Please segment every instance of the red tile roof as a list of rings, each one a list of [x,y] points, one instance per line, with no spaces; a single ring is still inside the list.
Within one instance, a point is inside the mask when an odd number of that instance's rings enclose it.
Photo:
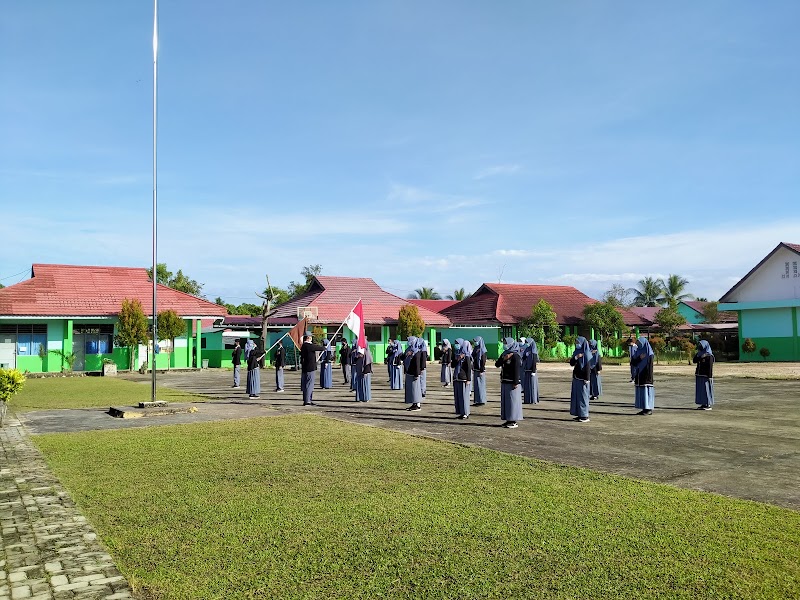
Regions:
[[[145,314],[152,315],[152,282],[143,268],[34,264],[30,279],[0,290],[0,316],[45,316],[104,317],[117,315],[124,298],[136,298],[141,301]],[[159,284],[157,290],[158,311],[172,309],[184,317],[221,317],[227,314],[226,308],[213,303]]]
[[[408,299],[408,302],[431,311],[439,313],[443,310],[458,303],[456,300],[438,300],[416,299]]]
[[[562,325],[577,325],[583,321],[583,311],[585,307],[598,301],[587,296],[575,288],[570,286],[505,284],[484,283],[472,296],[441,312],[454,323],[466,325],[497,324],[514,324],[530,316],[533,307],[542,299],[548,302],[556,312],[558,323]],[[635,314],[625,309],[620,309],[625,325],[645,325],[645,321]]]
[[[662,307],[659,306],[655,307],[631,307],[629,310],[642,318],[648,322],[649,325],[655,322],[655,315],[658,311],[662,310]]]
[[[362,278],[323,276],[316,276],[306,293],[278,307],[270,313],[269,325],[287,325],[297,323],[297,307],[316,307],[318,311],[316,322],[328,325],[341,324],[361,298],[363,305],[365,323],[369,325],[392,325],[397,323],[400,308],[409,304],[409,301],[384,291],[371,278]],[[447,317],[422,307],[418,307],[421,317],[427,326],[449,326],[450,322]]]

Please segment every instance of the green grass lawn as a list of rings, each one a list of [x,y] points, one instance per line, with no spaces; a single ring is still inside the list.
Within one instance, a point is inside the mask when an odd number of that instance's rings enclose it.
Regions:
[[[343,598],[498,598],[687,598],[796,598],[800,596],[800,513],[776,507],[613,476],[306,415],[129,430],[36,436],[34,440],[110,549],[120,568],[144,598]]]
[[[9,407],[16,412],[25,412],[35,410],[121,406],[131,406],[151,399],[151,387],[149,383],[143,384],[110,377],[57,377],[53,378],[28,378],[21,392],[12,398]],[[174,402],[204,402],[204,397],[160,387],[158,387],[158,399]]]

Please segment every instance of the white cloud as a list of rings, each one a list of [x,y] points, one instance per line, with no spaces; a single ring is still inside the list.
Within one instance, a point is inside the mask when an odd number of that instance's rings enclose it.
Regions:
[[[521,165],[515,164],[503,164],[501,165],[497,165],[484,168],[478,171],[473,177],[473,179],[478,180],[501,175],[511,175],[520,172],[522,169]]]

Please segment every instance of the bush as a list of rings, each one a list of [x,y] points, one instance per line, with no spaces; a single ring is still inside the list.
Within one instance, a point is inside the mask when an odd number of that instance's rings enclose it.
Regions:
[[[313,343],[318,344],[322,344],[323,340],[325,337],[325,332],[321,326],[314,326],[312,330],[312,339]]]
[[[763,347],[759,350],[759,354],[765,359],[770,356],[770,351],[767,347]]]
[[[419,313],[417,305],[409,304],[400,308],[398,319],[397,336],[401,339],[405,339],[410,336],[418,337],[422,335],[425,329],[425,325],[424,321]]]
[[[13,369],[0,369],[0,401],[5,402],[9,402],[13,396],[21,390],[25,382],[25,377],[19,370]]]
[[[744,353],[751,353],[756,351],[757,347],[754,341],[750,338],[746,338],[742,345],[742,349]]]
[[[655,336],[650,338],[650,344],[653,349],[654,353],[661,354],[665,351],[666,347],[666,342],[663,337]]]

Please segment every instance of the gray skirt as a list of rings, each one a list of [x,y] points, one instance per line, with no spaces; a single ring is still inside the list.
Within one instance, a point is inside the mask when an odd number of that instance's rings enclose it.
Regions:
[[[653,385],[646,385],[644,386],[635,386],[635,408],[646,410],[654,410],[654,399],[655,397]]]
[[[501,382],[501,419],[505,421],[519,421],[523,419],[521,392],[521,385],[514,386],[511,382]]]
[[[371,399],[371,373],[367,373],[359,376],[356,388],[356,401],[366,402]]]
[[[246,390],[249,395],[260,395],[260,370],[257,368],[252,370],[248,370],[247,375],[247,385]]]
[[[423,399],[420,384],[420,377],[406,374],[405,377],[405,392],[404,396],[406,404],[421,404]]]
[[[315,381],[315,371],[303,372],[301,375],[301,386],[303,401],[304,404],[308,404],[312,401]]]
[[[452,368],[449,363],[445,363],[441,365],[441,375],[440,379],[442,384],[448,384],[452,383]]]
[[[571,394],[570,413],[571,415],[583,418],[588,418],[589,414],[589,382],[579,379],[573,377],[572,382]]]
[[[473,371],[474,404],[484,404],[487,402],[486,387],[486,378],[485,373],[480,373],[477,371]]]
[[[523,402],[526,404],[537,404],[539,401],[538,382],[537,373],[530,371],[526,371],[523,376],[523,393],[524,397]]]
[[[713,379],[703,376],[696,376],[695,404],[709,406],[714,405]]]
[[[284,389],[284,369],[285,368],[281,367],[276,369],[276,390],[280,390]]]
[[[590,396],[595,398],[599,398],[602,394],[602,379],[600,375],[593,371],[590,374]]]
[[[454,393],[455,413],[459,415],[470,415],[470,396],[469,389],[470,383],[466,381],[457,381],[459,380],[453,382],[454,388]]]

